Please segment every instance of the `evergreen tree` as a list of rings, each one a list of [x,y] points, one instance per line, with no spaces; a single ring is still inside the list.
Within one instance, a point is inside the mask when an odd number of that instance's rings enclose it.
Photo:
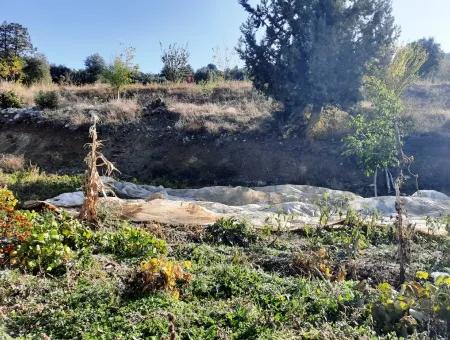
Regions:
[[[345,107],[358,100],[363,75],[369,62],[382,60],[385,52],[394,41],[397,35],[397,31],[392,14],[391,0],[261,0],[260,4],[253,8],[247,0],[240,0],[240,3],[249,14],[249,19],[241,26],[242,36],[238,52],[245,63],[249,74],[257,88],[285,104],[286,112],[312,105],[316,117],[324,105],[331,104]]]
[[[10,58],[15,57],[22,57],[28,52],[33,51],[33,46],[31,42],[30,36],[27,28],[17,23],[9,23],[5,21],[0,25],[0,59]]]

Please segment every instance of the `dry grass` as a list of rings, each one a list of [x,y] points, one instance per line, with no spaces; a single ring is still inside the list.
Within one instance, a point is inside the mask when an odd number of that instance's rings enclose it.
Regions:
[[[0,154],[0,170],[1,170],[7,173],[12,173],[16,171],[20,171],[25,169],[26,165],[24,155],[1,154]]]
[[[411,121],[413,125],[412,127],[414,131],[424,133],[443,130],[449,130],[450,126],[450,84],[446,83],[433,83],[429,81],[421,81],[411,88],[407,93],[405,100],[406,109],[404,115],[406,119]]]
[[[91,113],[95,113],[100,119],[102,123],[118,124],[136,121],[141,118],[142,108],[136,99],[127,99],[115,100],[115,99],[104,103],[79,100],[71,103],[66,101],[62,108],[54,111],[47,111],[46,114],[47,118],[51,120],[58,120],[67,121],[72,126],[79,126],[88,124],[91,120]]]
[[[271,100],[261,98],[253,101],[245,100],[239,102],[222,104],[209,103],[205,104],[197,104],[178,102],[170,103],[168,107],[170,111],[175,112],[179,114],[179,119],[174,126],[178,129],[191,132],[198,131],[206,131],[210,133],[229,132],[258,129],[260,123],[271,118],[271,113],[277,109],[277,105]]]
[[[25,106],[34,106],[34,99],[36,95],[39,91],[58,91],[59,87],[54,84],[36,84],[29,87],[22,84],[16,83],[6,82],[2,81],[0,84],[0,92],[12,91],[16,93],[22,100]]]

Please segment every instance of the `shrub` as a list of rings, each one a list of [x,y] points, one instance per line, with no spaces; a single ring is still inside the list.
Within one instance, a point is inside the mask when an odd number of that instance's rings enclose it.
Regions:
[[[54,109],[58,108],[60,100],[60,99],[59,95],[57,91],[40,91],[36,94],[35,98],[35,102],[37,106],[41,109]]]
[[[23,105],[21,98],[14,92],[12,91],[5,91],[7,92],[0,93],[0,108],[4,109],[9,108],[21,108]]]
[[[34,213],[31,214],[32,226],[31,233],[17,248],[17,265],[34,273],[42,273],[46,272],[59,273],[63,271],[66,263],[74,257],[75,251],[86,247],[92,242],[93,234],[90,230],[86,228],[77,220],[65,213],[57,214],[47,212],[42,214]]]
[[[112,232],[100,232],[97,236],[97,241],[96,242],[100,252],[110,253],[122,257],[130,258],[131,257],[152,257],[156,255],[167,253],[167,246],[165,241],[158,239],[148,232],[144,230],[134,227],[125,222],[124,222],[118,231]]]
[[[28,238],[31,234],[31,222],[28,215],[15,210],[17,202],[12,192],[5,188],[0,188],[0,265],[2,266],[14,264],[17,248],[19,244]]]
[[[171,261],[164,258],[153,258],[149,260],[141,263],[135,282],[139,285],[141,292],[152,292],[160,290],[169,292],[173,297],[178,298],[180,294],[180,290],[188,283],[191,281],[191,275],[188,271],[191,267],[190,261],[179,262],[175,261]]]
[[[37,55],[35,56],[24,57],[25,65],[23,68],[24,78],[25,84],[29,85],[37,83],[51,83],[50,65],[44,55]]]
[[[258,237],[252,227],[248,223],[244,221],[240,221],[234,218],[226,219],[222,218],[213,225],[207,228],[207,240],[212,243],[218,243],[227,245],[232,246],[241,246],[246,247],[258,240]]]
[[[401,289],[397,291],[387,283],[378,284],[378,301],[373,305],[372,312],[374,318],[375,324],[379,331],[386,332],[396,331],[400,336],[407,337],[417,330],[423,330],[430,327],[438,334],[442,334],[449,331],[450,323],[450,278],[447,276],[436,277],[434,283],[428,282],[429,276],[427,272],[417,272],[415,281],[408,282],[402,285]]]

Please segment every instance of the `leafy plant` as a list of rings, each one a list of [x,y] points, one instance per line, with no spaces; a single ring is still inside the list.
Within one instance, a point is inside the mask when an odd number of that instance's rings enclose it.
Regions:
[[[37,106],[41,109],[54,109],[58,108],[60,100],[59,93],[56,91],[40,91],[36,94],[35,98],[35,102]]]
[[[152,292],[160,290],[167,291],[174,297],[178,299],[180,295],[180,291],[185,285],[191,281],[191,274],[187,271],[192,268],[190,261],[179,262],[168,260],[164,258],[154,258],[141,263],[137,277],[137,282],[142,292]]]
[[[255,231],[247,222],[238,220],[235,218],[220,218],[216,223],[212,225],[207,228],[207,241],[214,243],[218,243],[227,245],[232,246],[239,246],[246,247],[258,240],[258,236]]]
[[[8,91],[0,93],[0,108],[4,109],[9,108],[21,108],[23,105],[21,98],[14,92],[12,91]]]
[[[438,319],[444,321],[448,331],[450,324],[450,278],[447,276],[441,276],[436,278],[434,283],[428,282],[429,276],[427,272],[417,272],[416,277],[418,281],[412,281],[404,283],[399,291],[397,291],[387,283],[383,283],[378,286],[379,297],[372,309],[373,315],[377,326],[384,332],[396,331],[401,336],[406,337],[415,331],[418,326],[427,327],[431,323],[436,327],[435,332],[441,326]]]
[[[114,59],[113,63],[103,70],[102,76],[103,80],[110,84],[113,88],[117,95],[117,100],[120,100],[120,93],[123,87],[131,83],[132,78],[133,74],[138,70],[137,66],[133,64],[134,54],[134,49],[128,47],[126,50]]]
[[[16,261],[17,250],[21,243],[28,239],[30,237],[32,230],[32,223],[29,215],[15,210],[17,202],[12,192],[5,188],[0,188],[0,266],[14,265]]]
[[[141,257],[147,258],[167,253],[167,246],[165,241],[158,239],[148,232],[130,225],[126,222],[119,226],[118,231],[99,231],[95,236],[95,242],[99,252],[115,254],[115,255],[128,258]]]

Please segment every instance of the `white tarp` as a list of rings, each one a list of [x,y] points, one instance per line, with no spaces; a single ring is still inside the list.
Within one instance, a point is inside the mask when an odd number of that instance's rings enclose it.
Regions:
[[[208,224],[223,216],[234,216],[248,220],[257,225],[263,225],[267,219],[279,214],[290,214],[292,218],[292,225],[303,225],[307,223],[317,223],[319,213],[317,203],[326,193],[330,200],[341,202],[344,198],[348,201],[351,208],[369,214],[376,209],[385,221],[390,221],[395,214],[394,204],[396,198],[391,196],[372,198],[365,198],[348,192],[303,185],[282,185],[250,188],[246,187],[232,187],[218,186],[195,189],[174,189],[116,181],[109,179],[105,179],[116,194],[124,200],[117,200],[129,207],[133,205],[134,209],[127,209],[126,216],[137,221],[152,220],[162,223],[177,224]],[[450,215],[450,198],[442,193],[434,191],[421,191],[409,197],[404,197],[405,205],[410,219],[424,228],[426,216],[438,218],[439,216]],[[47,201],[52,204],[63,207],[73,207],[81,205],[83,200],[82,192],[75,192],[61,195]]]

